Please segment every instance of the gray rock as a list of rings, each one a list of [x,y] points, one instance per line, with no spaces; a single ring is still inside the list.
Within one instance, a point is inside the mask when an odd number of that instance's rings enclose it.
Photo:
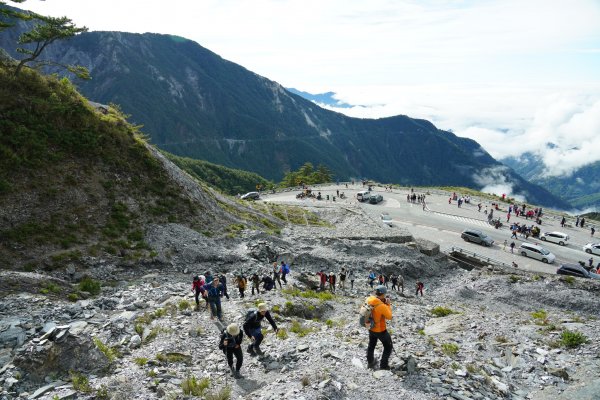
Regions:
[[[50,391],[59,386],[64,384],[64,382],[60,381],[55,381],[36,390],[32,395],[27,398],[32,399],[36,399],[49,391]]]
[[[133,349],[139,348],[141,346],[142,342],[142,340],[140,336],[136,334],[134,335],[132,335],[129,342],[129,347]]]
[[[392,376],[394,374],[389,370],[378,370],[373,372],[373,377],[376,379],[380,379],[386,377]]]

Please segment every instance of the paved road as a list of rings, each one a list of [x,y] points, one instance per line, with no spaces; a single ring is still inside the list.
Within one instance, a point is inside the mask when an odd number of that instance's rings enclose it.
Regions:
[[[421,204],[414,204],[407,201],[406,197],[410,189],[387,191],[380,187],[375,187],[374,192],[383,195],[384,201],[376,206],[355,201],[356,193],[364,189],[360,184],[353,185],[330,186],[317,188],[324,197],[337,195],[337,190],[345,193],[347,199],[332,201],[296,200],[297,191],[266,195],[263,200],[268,201],[288,203],[300,203],[304,201],[311,201],[311,204],[326,206],[352,205],[359,206],[374,220],[380,221],[380,213],[387,212],[392,217],[394,225],[405,228],[413,235],[439,243],[443,250],[453,247],[459,247],[510,264],[515,261],[521,269],[539,272],[554,273],[561,263],[575,263],[580,260],[586,262],[591,257],[582,250],[582,246],[591,241],[589,226],[585,228],[560,228],[560,218],[549,213],[543,218],[542,231],[560,231],[568,234],[572,238],[566,246],[550,243],[545,243],[537,239],[529,239],[528,242],[540,244],[556,255],[556,263],[548,265],[534,259],[524,257],[518,254],[511,254],[509,246],[503,248],[504,239],[511,243],[510,232],[506,223],[498,230],[487,223],[486,215],[478,210],[477,204],[482,203],[482,212],[486,205],[491,211],[491,201],[486,199],[473,198],[470,204],[464,204],[459,209],[455,202],[448,204],[450,193],[432,189],[426,197],[427,208],[424,212]],[[488,248],[461,240],[460,234],[464,228],[476,228],[491,236],[495,242],[493,246]],[[513,213],[510,220],[531,225],[531,221],[524,218],[516,218]],[[501,212],[495,211],[493,217],[500,217],[502,221],[506,222],[506,211]],[[515,239],[516,246],[515,253],[524,238]],[[594,255],[594,266],[600,261],[600,257]],[[418,194],[423,193],[421,188],[414,191]]]

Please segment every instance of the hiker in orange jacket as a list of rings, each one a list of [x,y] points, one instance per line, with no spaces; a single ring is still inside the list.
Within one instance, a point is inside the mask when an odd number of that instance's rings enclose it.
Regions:
[[[391,337],[387,330],[386,320],[392,320],[392,310],[389,296],[386,298],[387,289],[384,285],[380,285],[376,287],[374,295],[367,298],[367,303],[373,307],[372,312],[372,316],[374,323],[373,327],[369,331],[369,343],[367,349],[367,358],[368,368],[374,369],[376,365],[374,358],[374,351],[378,340],[382,342],[384,349],[379,365],[379,369],[390,369],[388,362],[393,347]]]

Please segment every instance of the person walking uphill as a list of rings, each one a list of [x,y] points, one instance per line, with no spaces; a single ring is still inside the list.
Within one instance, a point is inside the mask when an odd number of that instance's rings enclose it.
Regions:
[[[199,310],[200,306],[199,298],[204,292],[203,285],[206,283],[198,276],[194,276],[193,280],[192,289],[194,293],[196,306],[196,310]]]
[[[218,318],[218,320],[222,322],[221,296],[222,298],[224,291],[223,285],[219,283],[219,278],[214,278],[212,283],[204,285],[203,288],[206,290],[208,303],[210,307],[211,313],[211,319]]]
[[[373,369],[376,365],[374,358],[374,352],[378,339],[383,344],[383,353],[379,365],[379,369],[390,369],[388,362],[393,348],[391,336],[387,330],[386,320],[392,320],[392,309],[390,300],[386,295],[388,289],[381,285],[376,287],[374,295],[367,298],[366,302],[372,307],[372,317],[374,324],[369,330],[369,341],[367,349],[367,358],[368,368]]]
[[[272,271],[273,273],[273,280],[275,283],[274,287],[276,288],[277,284],[278,282],[279,284],[280,289],[282,288],[281,279],[281,266],[276,263],[278,262],[274,262]]]
[[[243,329],[245,333],[252,341],[247,350],[252,355],[256,355],[254,354],[262,355],[264,354],[260,348],[260,345],[263,339],[263,335],[261,331],[261,323],[266,317],[276,334],[278,331],[277,325],[271,316],[265,303],[260,303],[258,306],[258,310],[248,314],[243,325]]]
[[[243,353],[241,348],[241,344],[244,336],[237,324],[230,324],[223,331],[220,338],[219,347],[224,353],[227,358],[228,365],[234,378],[238,379],[242,378],[240,371],[243,361]],[[234,368],[233,364],[233,358],[234,354],[236,359],[236,364]]]

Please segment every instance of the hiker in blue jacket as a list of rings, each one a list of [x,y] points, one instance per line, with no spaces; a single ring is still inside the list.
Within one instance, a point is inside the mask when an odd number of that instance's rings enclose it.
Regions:
[[[207,295],[207,300],[210,307],[211,313],[211,319],[214,320],[215,316],[222,322],[222,318],[221,299],[224,293],[224,288],[222,284],[220,284],[219,278],[215,277],[211,283],[203,286],[206,291]]]
[[[284,285],[287,285],[287,282],[286,275],[290,273],[290,270],[289,265],[285,264],[285,262],[283,261],[281,261],[281,274],[282,274],[281,278],[284,283]]]
[[[260,345],[264,337],[261,330],[261,323],[263,319],[267,319],[276,333],[278,332],[277,325],[271,316],[265,303],[260,303],[258,306],[258,310],[248,314],[245,322],[243,325],[243,329],[245,333],[252,341],[247,350],[252,355],[264,355],[263,351],[260,349]]]

